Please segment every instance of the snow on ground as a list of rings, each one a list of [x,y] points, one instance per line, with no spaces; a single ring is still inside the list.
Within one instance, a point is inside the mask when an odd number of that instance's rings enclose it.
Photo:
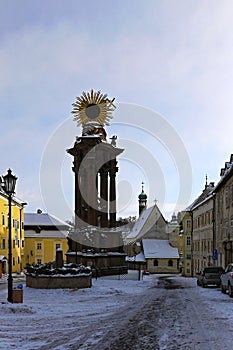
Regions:
[[[122,336],[122,343],[128,334],[124,327],[131,327],[131,335],[134,331],[140,337],[139,327],[148,329],[152,325],[151,334],[156,334],[157,347],[153,346],[153,342],[147,333],[144,338],[145,344],[144,349],[172,349],[177,350],[178,348],[166,345],[172,337],[177,337],[177,344],[187,344],[191,341],[195,344],[197,337],[194,328],[190,331],[192,327],[205,327],[205,319],[212,331],[208,334],[209,340],[204,340],[205,333],[197,338],[208,345],[208,341],[212,343],[216,325],[219,325],[219,334],[223,337],[227,337],[227,344],[232,344],[231,327],[233,320],[233,315],[232,311],[233,301],[229,296],[221,293],[219,288],[197,288],[195,279],[178,276],[165,277],[158,275],[144,276],[143,280],[137,281],[137,270],[126,276],[114,276],[94,279],[92,288],[82,289],[40,290],[24,287],[24,304],[11,304],[7,302],[7,289],[0,291],[0,313],[1,317],[0,340],[0,349],[39,349],[44,350],[83,349],[111,349],[111,340]],[[199,347],[194,345],[183,345],[179,349],[205,349],[204,345]],[[184,312],[185,309],[194,312],[192,317]],[[126,347],[116,347],[113,349],[131,349]],[[153,317],[157,313],[157,323],[154,322]],[[142,311],[145,304],[146,316],[144,316]],[[103,339],[102,346],[99,348],[99,341]],[[173,285],[169,286],[169,278],[171,278]],[[228,346],[223,349],[227,350],[233,348]],[[215,340],[215,347],[207,347],[213,349],[217,349]],[[132,349],[141,349],[135,345]],[[183,320],[179,317],[183,313]],[[194,316],[200,319],[193,320]],[[217,338],[221,344],[221,339]]]
[[[229,324],[233,324],[233,298],[230,298],[228,294],[222,294],[220,290],[220,288],[211,287],[205,288],[198,287],[199,294],[202,296],[205,302],[208,306],[209,310],[213,312],[216,320],[220,319],[224,320],[229,321]],[[232,343],[232,350],[233,348],[233,341]]]
[[[75,344],[81,337],[90,338],[95,332],[97,339],[100,335],[98,330],[101,320],[111,315],[129,302],[133,296],[141,294],[155,282],[152,276],[146,276],[140,281],[137,280],[137,272],[135,271],[126,276],[116,276],[94,279],[92,288],[82,289],[65,289],[49,290],[35,289],[24,287],[24,302],[21,304],[12,304],[7,302],[7,290],[0,290],[0,313],[1,317],[0,340],[0,349],[36,349],[44,347],[44,349],[59,348],[59,343],[61,343],[61,349],[64,349],[64,343],[66,343],[67,349],[70,344]],[[54,339],[54,343],[50,344],[52,339]],[[48,343],[50,346],[46,347]]]

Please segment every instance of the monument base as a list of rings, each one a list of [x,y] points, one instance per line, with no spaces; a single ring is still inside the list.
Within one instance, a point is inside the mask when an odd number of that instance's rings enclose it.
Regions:
[[[109,275],[124,274],[128,273],[127,265],[125,259],[126,255],[125,253],[113,252],[96,253],[88,252],[82,253],[84,252],[77,252],[71,251],[66,253],[67,263],[82,264],[86,266],[91,267],[93,276],[97,277]]]
[[[28,274],[26,272],[26,286],[32,288],[43,289],[47,289],[72,288],[90,288],[92,285],[92,274],[86,275],[67,276],[69,275],[62,276],[58,276],[54,275],[52,276],[43,276]]]

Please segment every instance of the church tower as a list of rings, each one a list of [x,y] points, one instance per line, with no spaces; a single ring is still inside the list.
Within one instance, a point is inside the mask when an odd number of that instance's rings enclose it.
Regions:
[[[138,197],[139,207],[139,217],[141,213],[145,208],[146,210],[147,202],[147,196],[144,192],[144,184],[142,181],[142,190]]]

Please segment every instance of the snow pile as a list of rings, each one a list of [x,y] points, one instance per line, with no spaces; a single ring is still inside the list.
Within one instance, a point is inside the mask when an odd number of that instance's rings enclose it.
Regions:
[[[32,265],[28,265],[26,275],[37,276],[52,276],[56,277],[58,276],[62,277],[67,276],[69,277],[73,275],[77,276],[78,275],[90,275],[91,273],[91,268],[85,266],[81,264],[64,264],[64,266],[60,267],[56,267],[56,263],[46,263],[48,264]]]

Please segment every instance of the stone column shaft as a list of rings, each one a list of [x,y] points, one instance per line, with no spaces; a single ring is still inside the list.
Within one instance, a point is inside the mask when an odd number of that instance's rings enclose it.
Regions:
[[[115,175],[115,171],[111,171],[110,174],[110,227],[116,227],[116,192]]]
[[[104,227],[108,227],[108,172],[104,170],[100,172],[100,188],[101,206],[101,218],[102,216],[101,222],[101,226]]]

